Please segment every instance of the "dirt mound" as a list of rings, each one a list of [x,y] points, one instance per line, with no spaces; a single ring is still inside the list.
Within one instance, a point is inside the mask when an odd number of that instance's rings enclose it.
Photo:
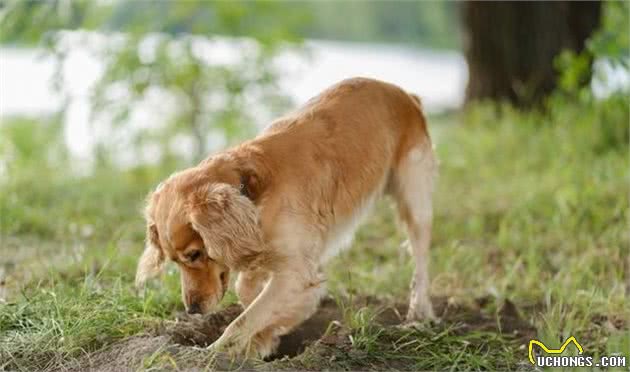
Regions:
[[[115,371],[126,370],[143,364],[145,358],[165,348],[169,345],[170,340],[168,336],[152,336],[145,335],[131,337],[103,349],[98,352],[91,354],[87,354],[80,358],[69,362],[58,370],[79,371],[93,370],[104,371]]]
[[[234,304],[226,308],[221,311],[203,316],[182,314],[178,316],[178,321],[167,327],[166,333],[172,337],[172,341],[181,345],[206,347],[210,345],[219,338],[225,329],[242,311],[242,306]]]
[[[247,362],[224,359],[212,355],[204,349],[218,339],[227,326],[243,311],[240,305],[232,305],[220,311],[203,316],[178,315],[175,321],[169,322],[152,334],[134,336],[118,342],[92,354],[85,355],[62,366],[60,370],[83,371],[87,370],[110,371],[132,370],[152,368],[165,369],[200,369],[207,368],[225,370],[237,368],[244,369],[266,369],[262,362]],[[300,358],[307,346],[318,345],[327,350],[334,349],[345,352],[352,352],[348,329],[340,324],[344,322],[344,311],[331,298],[323,300],[316,314],[289,335],[283,336],[277,352],[269,361],[290,358],[289,362],[294,361],[300,365]],[[434,299],[435,309],[444,324],[458,324],[457,332],[464,334],[471,331],[486,330],[503,333],[508,333],[518,338],[525,339],[533,334],[532,326],[520,318],[517,310],[511,302],[507,301],[493,315],[483,314],[483,300],[474,308],[452,305],[443,299]],[[406,311],[406,306],[399,304],[387,304],[380,300],[367,297],[363,297],[352,302],[352,309],[368,307],[376,312],[375,322],[381,326],[396,326],[400,324]],[[270,367],[277,367],[276,362]]]
[[[219,338],[225,329],[242,311],[242,307],[238,305],[232,305],[221,311],[201,317],[182,314],[177,322],[167,327],[166,332],[171,337],[172,341],[180,345],[206,347]],[[325,333],[330,322],[342,320],[343,314],[334,300],[325,298],[320,305],[317,312],[297,329],[291,333],[282,337],[281,342],[275,355],[269,359],[274,359],[287,356],[294,357],[300,354],[306,346],[320,339]],[[386,326],[400,322],[388,311],[383,311],[378,319]],[[368,300],[363,299],[362,307],[367,305]]]

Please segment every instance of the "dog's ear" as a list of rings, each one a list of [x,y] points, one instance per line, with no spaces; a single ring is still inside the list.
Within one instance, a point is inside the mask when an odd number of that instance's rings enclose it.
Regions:
[[[208,252],[208,256],[236,270],[243,270],[252,264],[264,250],[263,236],[259,221],[259,214],[256,206],[240,189],[228,184],[216,183],[202,186],[190,194],[187,206],[189,218],[192,226],[201,237]]]
[[[165,259],[164,254],[159,244],[159,239],[156,226],[153,222],[149,221],[147,222],[146,242],[144,251],[140,258],[137,269],[135,281],[136,287],[141,287],[145,282],[147,280],[157,275],[161,272]]]
[[[240,177],[239,190],[242,195],[246,197],[252,201],[256,201],[259,197],[261,193],[261,183],[259,178],[255,172],[249,169],[241,169],[239,172]]]

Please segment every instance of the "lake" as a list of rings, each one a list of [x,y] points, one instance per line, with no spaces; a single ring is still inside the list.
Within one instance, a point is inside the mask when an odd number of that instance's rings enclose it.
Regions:
[[[394,83],[422,97],[425,107],[430,113],[458,107],[462,103],[464,90],[467,79],[467,67],[463,57],[459,52],[416,49],[410,47],[315,40],[306,40],[305,45],[306,53],[282,52],[276,62],[283,72],[279,84],[282,91],[298,106],[327,87],[345,78],[356,76],[372,77]],[[2,47],[0,51],[0,116],[11,115],[35,115],[53,113],[64,103],[53,87],[54,61],[40,49],[25,49]],[[86,50],[78,48],[69,55],[64,66],[67,78],[65,84],[72,100],[67,109],[65,138],[74,156],[87,156],[90,152],[95,136],[89,125],[90,111],[88,100],[91,88],[103,71],[103,65]],[[162,113],[155,113],[164,105],[148,102],[147,107],[139,108],[137,113],[130,118],[132,126],[144,126],[166,116]],[[213,52],[227,55],[235,50],[225,40]],[[256,123],[261,127],[267,123]]]
[[[280,90],[291,99],[295,105],[300,105],[327,87],[345,78],[356,76],[370,77],[394,83],[420,96],[427,111],[433,113],[456,108],[462,104],[467,80],[467,66],[462,54],[456,51],[442,51],[408,47],[396,45],[357,43],[319,40],[306,40],[305,47],[306,52],[286,51],[280,54],[275,62],[282,73],[279,83]],[[0,47],[0,116],[11,115],[37,115],[55,112],[64,102],[53,88],[54,62],[40,49],[24,49]],[[102,73],[104,65],[81,45],[71,51],[64,66],[66,78],[65,84],[71,100],[67,107],[65,138],[73,155],[86,158],[90,156],[96,138],[110,133],[100,133],[89,125],[91,118],[88,98],[92,87]],[[125,128],[153,128],[169,116],[169,104],[161,96],[147,98],[144,103],[135,108]],[[198,41],[202,53],[227,61],[238,57],[243,41],[229,38],[218,38],[210,43],[206,38]],[[630,79],[627,72],[608,68],[603,62],[595,64],[605,78],[606,84],[595,82],[592,87],[597,94],[605,95],[606,91],[629,85]],[[101,34],[80,32],[68,32],[67,38],[88,36],[90,43],[98,45],[109,41],[109,37]],[[263,127],[271,119],[258,114],[262,118],[256,125]],[[132,159],[122,159],[122,163],[128,163]],[[222,147],[219,139],[215,147]],[[147,153],[149,159],[153,156]]]

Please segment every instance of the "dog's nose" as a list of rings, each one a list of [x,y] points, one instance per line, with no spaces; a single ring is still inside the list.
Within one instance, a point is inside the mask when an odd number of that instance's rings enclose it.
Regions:
[[[187,311],[188,314],[201,314],[201,308],[199,304],[200,303],[193,303],[188,306]]]

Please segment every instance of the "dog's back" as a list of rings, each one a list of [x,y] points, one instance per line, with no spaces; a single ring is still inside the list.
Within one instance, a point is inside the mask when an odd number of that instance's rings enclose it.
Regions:
[[[343,81],[321,93],[295,112],[275,122],[250,144],[262,149],[271,163],[267,165],[274,171],[269,187],[272,191],[263,201],[263,224],[272,235],[283,235],[288,231],[321,240],[322,251],[312,252],[318,261],[332,256],[342,247],[348,244],[361,220],[372,204],[385,190],[393,192],[397,189],[396,170],[404,165],[410,154],[417,157],[428,158],[433,168],[432,148],[425,121],[418,98],[410,95],[395,85],[365,78],[356,78]]]

